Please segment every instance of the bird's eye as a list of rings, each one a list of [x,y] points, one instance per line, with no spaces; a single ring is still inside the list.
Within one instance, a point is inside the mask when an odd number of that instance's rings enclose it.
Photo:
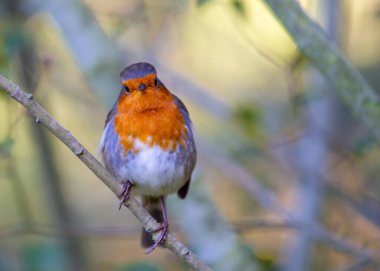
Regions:
[[[129,88],[125,85],[123,85],[123,90],[127,92],[129,92]]]
[[[157,88],[158,85],[158,80],[157,76],[154,80],[154,83]]]

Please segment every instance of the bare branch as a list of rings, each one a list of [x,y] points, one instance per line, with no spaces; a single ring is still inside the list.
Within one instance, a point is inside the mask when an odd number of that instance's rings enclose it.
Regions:
[[[315,223],[310,224],[300,220],[296,217],[286,208],[282,206],[273,192],[260,184],[260,181],[255,178],[250,172],[247,172],[245,168],[233,161],[219,149],[215,148],[211,142],[206,143],[198,140],[198,148],[209,155],[203,155],[208,158],[209,163],[219,169],[222,169],[225,174],[232,179],[239,185],[244,188],[246,192],[252,196],[263,207],[271,210],[279,216],[282,220],[282,222],[302,231],[306,230],[311,233],[312,239],[321,243],[323,243],[337,250],[353,256],[360,259],[366,259],[372,264],[376,266],[380,266],[380,261],[373,252],[367,249],[359,247],[339,237],[325,229],[322,225]]]
[[[364,268],[368,267],[368,266],[370,263],[371,262],[367,260],[369,259],[363,258],[359,258],[359,259],[355,261],[349,265],[343,268],[337,269],[337,271],[357,271],[364,270]]]
[[[36,120],[37,123],[41,123],[43,125],[60,140],[106,185],[114,194],[119,195],[121,191],[121,186],[116,180],[100,163],[97,159],[88,152],[70,132],[63,127],[53,118],[33,99],[33,95],[25,92],[18,86],[1,75],[0,76],[0,89],[4,91],[8,94],[15,100],[22,104]],[[192,268],[195,270],[212,270],[204,263],[184,245],[176,239],[173,235],[169,233],[164,245],[183,260]],[[153,228],[158,228],[159,225],[142,206],[134,197],[130,197],[127,203],[125,204],[129,209],[141,223],[145,229],[149,230]],[[159,232],[152,235],[154,239],[158,238]]]
[[[33,223],[34,224],[16,223],[1,225],[0,228],[0,240],[22,235],[32,235],[58,237],[65,236],[72,236],[80,238],[133,238],[137,236],[141,233],[141,225],[119,226],[103,226],[93,227],[78,225],[65,224],[58,227],[56,225]],[[232,222],[231,225],[230,230],[239,233],[253,231],[267,231],[290,230],[297,230],[301,227],[295,224],[267,220],[253,219],[251,220],[247,220]],[[178,223],[171,223],[170,228],[172,232],[183,233],[182,229]]]
[[[293,0],[264,0],[283,25],[299,48],[305,55],[319,70],[330,82],[344,102],[356,113],[375,136],[378,142],[380,142],[380,131],[378,123],[380,118],[380,98],[360,74],[329,39],[325,31],[316,23],[311,20],[300,6],[298,2]]]

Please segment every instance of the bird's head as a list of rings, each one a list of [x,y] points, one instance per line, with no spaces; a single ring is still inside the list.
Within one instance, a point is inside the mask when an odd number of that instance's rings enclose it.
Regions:
[[[139,62],[131,65],[125,68],[120,74],[120,79],[122,86],[121,94],[119,98],[118,106],[119,112],[142,112],[156,110],[163,107],[168,102],[173,101],[172,95],[160,81],[157,76],[157,72],[153,65],[145,62]]]
[[[139,92],[143,92],[149,89],[153,89],[158,87],[159,81],[157,77],[157,73],[153,65],[145,62],[139,62],[141,63],[136,63],[129,66],[124,69],[120,74],[120,78],[122,86],[122,90],[132,94],[137,91]]]

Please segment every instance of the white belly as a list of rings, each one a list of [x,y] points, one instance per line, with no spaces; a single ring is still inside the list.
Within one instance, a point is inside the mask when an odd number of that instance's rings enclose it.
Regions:
[[[148,147],[144,144],[140,142],[136,142],[135,146],[137,146],[138,152],[128,157],[128,162],[123,165],[120,169],[119,175],[124,176],[129,180],[134,183],[134,188],[133,190],[135,194],[150,195],[162,195],[176,192],[185,184],[189,177],[190,176],[185,176],[185,165],[181,161],[179,148],[174,152],[170,152],[163,150],[158,146]]]

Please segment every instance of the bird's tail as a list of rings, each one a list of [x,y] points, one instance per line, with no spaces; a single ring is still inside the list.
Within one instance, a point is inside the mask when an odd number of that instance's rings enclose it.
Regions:
[[[151,197],[143,197],[143,201],[142,202],[144,207],[152,216],[158,223],[161,223],[163,219],[162,216],[162,212],[159,198]],[[154,245],[154,242],[152,238],[152,235],[149,233],[143,228],[142,231],[141,243],[143,248],[148,248]]]

